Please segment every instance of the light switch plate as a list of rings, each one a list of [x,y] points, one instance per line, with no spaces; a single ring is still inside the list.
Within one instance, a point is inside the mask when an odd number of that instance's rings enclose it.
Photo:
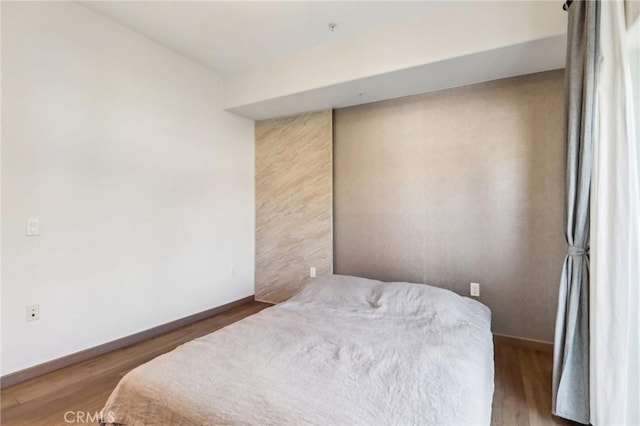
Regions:
[[[26,235],[29,236],[38,236],[40,235],[40,231],[39,220],[38,218],[28,218],[26,222]]]
[[[314,267],[310,267],[310,271],[309,273],[310,277],[316,277],[316,268]]]

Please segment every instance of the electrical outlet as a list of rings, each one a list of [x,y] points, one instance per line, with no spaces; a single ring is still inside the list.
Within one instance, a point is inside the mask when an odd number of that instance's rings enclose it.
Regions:
[[[39,320],[39,305],[27,305],[26,308],[26,320],[28,321],[32,321]]]
[[[316,277],[316,268],[314,267],[310,267],[310,269],[309,273],[310,277]]]
[[[480,295],[480,284],[478,283],[472,283],[474,282],[470,283],[470,295],[475,297],[479,297]]]

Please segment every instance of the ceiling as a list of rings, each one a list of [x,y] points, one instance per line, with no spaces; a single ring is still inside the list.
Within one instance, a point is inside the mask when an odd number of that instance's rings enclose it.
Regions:
[[[529,43],[523,43],[504,47],[486,52],[481,52],[374,76],[345,82],[316,89],[233,107],[229,106],[227,110],[255,120],[261,120],[275,117],[293,115],[300,112],[345,107],[445,89],[470,84],[558,69],[563,67],[566,49],[566,37],[556,36]]]
[[[83,5],[107,17],[208,67],[224,77],[245,72],[262,64],[302,51],[337,42],[353,36],[429,13],[443,6],[446,2],[418,1],[203,1],[81,1]],[[336,23],[335,32],[329,29],[329,23]]]
[[[184,56],[202,64],[223,78],[223,107],[228,111],[253,119],[262,119],[320,109],[342,107],[508,77],[564,67],[566,38],[566,13],[562,11],[561,0],[492,1],[488,0],[453,1],[424,0],[420,1],[240,1],[191,1],[183,0],[103,1],[79,0],[82,5]],[[335,23],[335,31],[330,30],[330,23]]]

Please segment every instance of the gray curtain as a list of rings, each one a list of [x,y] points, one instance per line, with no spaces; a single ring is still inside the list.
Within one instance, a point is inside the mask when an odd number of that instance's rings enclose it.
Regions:
[[[560,284],[554,346],[552,411],[556,415],[585,424],[589,424],[589,217],[590,187],[593,153],[596,79],[598,57],[599,21],[600,1],[573,1],[569,7],[567,53],[565,74],[566,106],[566,150],[567,156],[566,179],[566,237],[569,248],[564,263]]]

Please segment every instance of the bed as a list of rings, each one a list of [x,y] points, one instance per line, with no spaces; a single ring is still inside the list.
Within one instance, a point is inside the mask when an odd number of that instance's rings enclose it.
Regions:
[[[196,339],[129,372],[115,388],[102,412],[104,422],[131,425],[267,425],[490,425],[493,388],[493,351],[489,309],[479,302],[433,286],[407,283],[388,283],[348,276],[330,275],[310,281],[295,297],[201,338]]]

